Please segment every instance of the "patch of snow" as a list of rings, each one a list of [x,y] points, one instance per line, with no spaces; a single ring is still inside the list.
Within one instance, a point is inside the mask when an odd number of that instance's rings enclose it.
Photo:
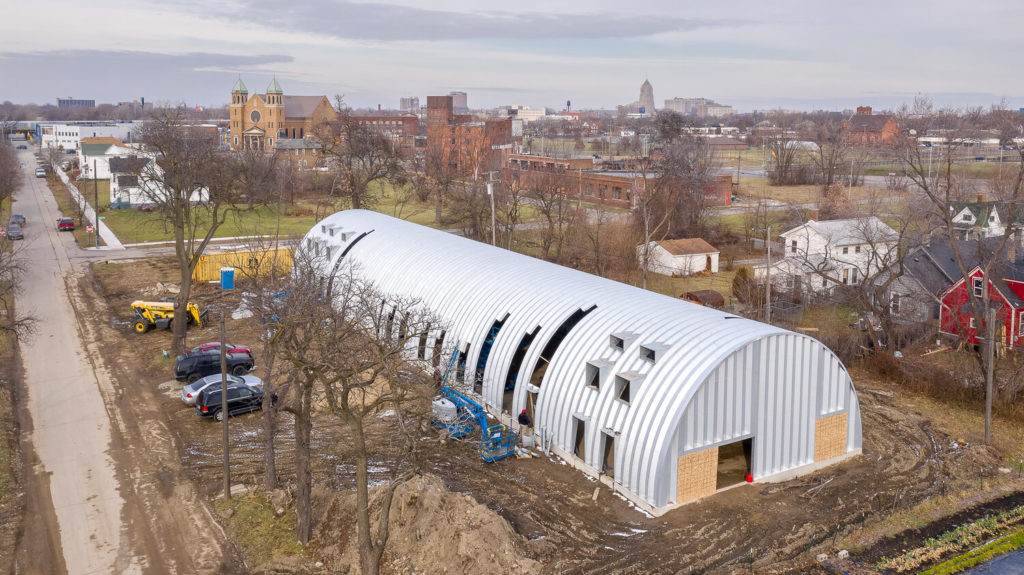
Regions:
[[[386,418],[394,416],[397,413],[393,410],[388,410],[381,412],[376,416],[379,418]]]

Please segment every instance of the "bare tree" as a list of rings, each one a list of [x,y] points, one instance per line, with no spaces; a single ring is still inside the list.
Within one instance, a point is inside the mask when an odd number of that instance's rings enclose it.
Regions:
[[[995,314],[989,314],[991,295],[987,285],[997,278],[992,277],[1012,238],[1012,231],[1020,224],[1016,221],[1024,196],[1024,151],[1015,139],[1008,140],[1016,159],[1013,168],[990,184],[992,192],[1001,200],[1006,219],[1004,223],[1008,232],[990,244],[984,252],[979,241],[973,260],[967,258],[960,241],[961,235],[955,223],[954,204],[974,195],[982,183],[968,176],[957,161],[965,148],[972,146],[984,135],[980,129],[986,120],[980,110],[952,110],[934,111],[928,98],[918,98],[912,107],[905,108],[898,114],[900,125],[919,135],[936,134],[941,138],[941,145],[929,147],[927,155],[912,139],[904,140],[895,150],[897,156],[906,160],[908,178],[933,207],[945,236],[949,238],[954,257],[966,286],[972,288],[972,269],[980,268],[983,288],[978,295],[974,289],[967,289],[967,305],[978,329],[977,338],[981,345],[975,356],[985,379],[985,441],[989,444],[991,437],[991,411],[994,395]],[[938,148],[937,164],[933,172],[932,160],[933,148]],[[1008,126],[1007,132],[1013,133],[1013,126]],[[977,265],[970,265],[968,261],[978,261]]]
[[[357,121],[339,98],[338,103],[340,110],[338,117],[317,127],[315,133],[322,145],[329,169],[334,173],[337,193],[348,200],[353,209],[360,209],[374,204],[379,197],[381,183],[403,179],[401,152],[395,142],[381,131]]]
[[[174,304],[176,321],[172,323],[174,352],[179,353],[184,350],[188,316],[185,310],[191,294],[192,274],[207,246],[229,214],[236,209],[238,175],[237,164],[218,150],[216,136],[193,124],[184,109],[163,109],[143,125],[140,138],[151,161],[139,163],[137,177],[141,194],[151,203],[167,228],[172,232],[179,271],[180,290]]]
[[[432,327],[440,325],[416,302],[391,300],[357,277],[357,270],[337,266],[329,274],[324,273],[325,260],[315,257],[308,259],[299,253],[287,307],[293,309],[279,325],[282,358],[289,363],[298,390],[295,407],[298,478],[298,540],[308,541],[313,526],[309,496],[312,478],[309,469],[309,437],[312,426],[311,404],[314,393],[323,398],[331,415],[342,422],[355,466],[357,542],[363,573],[377,573],[388,540],[390,503],[395,489],[419,469],[414,431],[420,428],[432,390],[429,385],[430,364],[425,358],[426,338]],[[396,443],[386,454],[368,435],[367,425],[382,411],[387,410]],[[387,479],[379,509],[371,509],[369,493],[371,459],[387,461]]]
[[[23,175],[17,155],[16,151],[13,146],[6,142],[0,141],[0,204],[11,198],[15,192],[19,189],[23,181]]]

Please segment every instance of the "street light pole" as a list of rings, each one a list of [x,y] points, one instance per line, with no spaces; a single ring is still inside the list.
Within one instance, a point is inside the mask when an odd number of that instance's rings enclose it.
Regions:
[[[99,225],[98,206],[99,208],[98,199],[98,186],[97,169],[96,164],[97,160],[94,159],[94,165],[93,169],[94,177],[93,179],[94,183],[94,223],[95,247],[99,248]]]

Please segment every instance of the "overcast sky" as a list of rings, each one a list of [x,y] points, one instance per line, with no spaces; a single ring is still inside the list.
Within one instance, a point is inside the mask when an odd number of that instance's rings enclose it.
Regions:
[[[252,93],[262,92],[275,74],[286,94],[344,96],[349,105],[397,108],[399,97],[445,94],[453,90],[467,91],[471,108],[518,104],[540,107],[609,108],[637,100],[643,79],[651,80],[657,106],[674,97],[707,97],[745,112],[754,109],[842,109],[864,104],[891,108],[924,93],[940,106],[988,106],[1004,100],[1013,108],[1024,107],[1024,75],[1019,71],[1024,3],[1017,0],[864,0],[854,3],[819,0],[699,0],[525,0],[498,2],[487,0],[379,1],[315,0],[0,0],[0,101],[54,103],[59,95],[113,102],[145,97],[147,101],[223,105],[239,73]]]

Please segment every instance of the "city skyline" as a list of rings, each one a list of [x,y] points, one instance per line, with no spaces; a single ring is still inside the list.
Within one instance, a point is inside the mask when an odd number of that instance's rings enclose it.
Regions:
[[[700,4],[684,7],[662,0],[631,3],[628,12],[610,0],[564,3],[556,7],[533,0],[519,2],[514,13],[504,4],[448,0],[421,9],[411,0],[364,2],[315,0],[281,10],[269,0],[191,0],[141,1],[128,5],[112,0],[97,0],[87,5],[43,0],[6,6],[0,32],[7,40],[0,54],[0,73],[5,79],[0,101],[45,104],[70,96],[112,103],[145,97],[147,101],[211,106],[227,104],[231,86],[240,74],[254,92],[262,92],[275,75],[287,94],[343,96],[350,106],[398,108],[400,97],[438,95],[465,90],[471,109],[517,104],[558,108],[571,99],[574,109],[609,109],[636,101],[639,86],[647,78],[654,85],[658,109],[670,98],[708,97],[743,112],[753,109],[851,109],[863,104],[883,109],[910,102],[921,93],[940,106],[988,106],[1004,101],[1012,108],[1024,106],[1024,79],[1010,73],[1020,42],[1012,25],[1024,16],[1024,7],[1008,1],[979,3],[966,12],[962,4],[947,1],[891,3],[868,1],[854,10],[801,1],[773,3],[737,2],[726,8]]]

